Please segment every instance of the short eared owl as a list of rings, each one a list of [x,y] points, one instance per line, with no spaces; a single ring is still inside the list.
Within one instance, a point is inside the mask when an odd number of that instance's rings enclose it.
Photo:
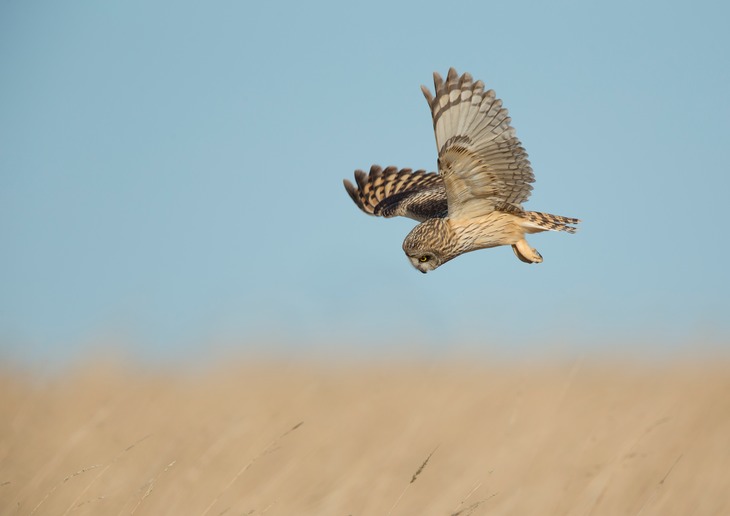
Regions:
[[[510,124],[508,112],[492,90],[484,91],[484,82],[474,81],[467,72],[461,76],[451,67],[445,82],[438,73],[434,73],[435,97],[425,86],[421,87],[431,109],[438,153],[438,173],[373,165],[368,174],[361,170],[355,170],[356,186],[344,179],[345,188],[357,206],[367,214],[386,217],[405,216],[421,222],[404,238],[403,249],[415,268],[425,273],[466,252],[510,244],[517,258],[526,263],[542,263],[542,256],[526,242],[524,235],[549,230],[575,233],[578,219],[524,210],[521,204],[529,198],[534,177],[527,155]]]

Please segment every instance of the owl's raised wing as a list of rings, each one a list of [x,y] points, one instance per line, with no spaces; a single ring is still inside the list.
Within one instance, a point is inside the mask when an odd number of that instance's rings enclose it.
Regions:
[[[361,210],[370,215],[387,217],[403,216],[420,221],[432,218],[441,218],[447,216],[447,199],[442,177],[436,173],[405,168],[399,170],[393,166],[383,169],[377,165],[373,165],[368,174],[361,170],[355,170],[356,185],[345,179],[343,183],[350,197]]]
[[[438,152],[439,173],[443,178],[448,204],[448,216],[454,218],[468,217],[484,214],[504,206],[516,208],[529,197],[534,177],[527,155],[510,124],[507,108],[502,107],[502,101],[496,98],[493,90],[484,91],[484,82],[474,80],[467,72],[460,77],[452,67],[445,82],[438,73],[434,73],[435,97],[425,86],[421,88],[431,108]]]

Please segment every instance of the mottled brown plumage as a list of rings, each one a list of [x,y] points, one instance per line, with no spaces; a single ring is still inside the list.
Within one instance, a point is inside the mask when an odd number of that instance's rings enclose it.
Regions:
[[[360,169],[355,171],[356,186],[345,178],[344,185],[349,195],[360,209],[371,215],[387,217],[403,216],[420,221],[435,217],[445,217],[448,209],[444,185],[439,175],[434,172],[428,173],[424,170],[398,169],[392,166],[385,169],[373,164],[368,175]]]
[[[525,263],[542,262],[542,256],[526,242],[524,235],[548,230],[575,233],[578,219],[524,210],[521,204],[529,198],[534,177],[527,155],[510,124],[508,113],[492,89],[484,92],[484,84],[466,73],[459,77],[452,67],[444,81],[438,73],[434,73],[435,94],[421,87],[431,109],[438,154],[438,174],[421,170],[371,167],[369,174],[359,170],[355,171],[356,186],[345,179],[345,188],[358,207],[370,215],[389,217],[404,216],[421,222],[404,240],[403,249],[415,268],[425,273],[466,252],[503,245],[510,245],[518,258]]]

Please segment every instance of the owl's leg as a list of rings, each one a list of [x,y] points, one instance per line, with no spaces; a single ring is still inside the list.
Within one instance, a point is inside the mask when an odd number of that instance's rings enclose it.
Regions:
[[[539,252],[535,249],[530,247],[530,246],[524,238],[518,241],[517,243],[512,245],[512,248],[517,258],[526,263],[541,263],[543,259]]]

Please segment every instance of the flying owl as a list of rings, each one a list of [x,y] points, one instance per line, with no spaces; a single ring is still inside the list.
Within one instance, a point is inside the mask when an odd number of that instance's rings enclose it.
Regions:
[[[403,249],[413,266],[423,273],[434,270],[464,252],[510,244],[517,258],[526,263],[541,263],[543,257],[525,240],[525,235],[549,230],[575,233],[578,219],[524,210],[521,204],[529,198],[534,177],[527,155],[510,124],[507,110],[492,90],[484,91],[484,83],[465,73],[459,77],[455,69],[450,68],[445,82],[438,73],[434,73],[435,96],[424,86],[420,87],[430,106],[438,151],[438,173],[404,168],[372,166],[369,173],[359,170],[355,171],[356,186],[344,179],[344,187],[359,209],[370,215],[386,217],[404,216],[421,222],[404,238]]]

